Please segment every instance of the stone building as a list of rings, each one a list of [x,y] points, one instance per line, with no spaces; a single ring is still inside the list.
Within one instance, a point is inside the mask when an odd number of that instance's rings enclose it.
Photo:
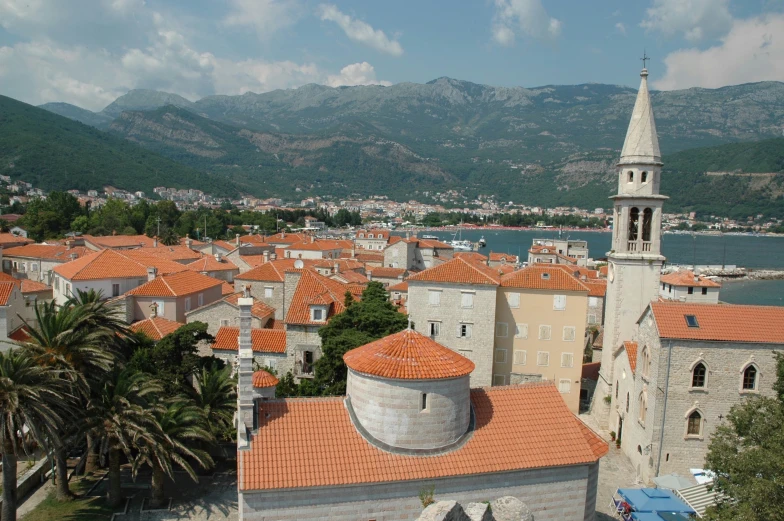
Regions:
[[[565,271],[552,266],[537,264],[501,277],[496,301],[495,344],[493,372],[493,385],[501,385],[546,380],[555,382],[570,410],[575,413],[579,413],[579,403],[588,289],[582,282]]]
[[[263,329],[251,328],[250,335],[250,347],[254,361],[260,365],[278,371],[280,366],[285,362],[286,334],[284,330]],[[237,359],[239,346],[240,326],[226,326],[219,329],[215,336],[215,340],[210,347],[214,356],[223,360],[232,367],[237,363]],[[241,297],[238,301],[242,302],[245,298]]]
[[[393,268],[402,268],[410,270],[422,270],[430,268],[453,258],[454,250],[452,246],[437,240],[425,239],[418,239],[417,237],[405,238],[392,236],[383,252],[383,266]]]
[[[651,303],[639,319],[637,332],[616,351],[610,421],[610,428],[617,432],[624,452],[634,464],[640,479],[645,482],[656,476],[675,472],[687,476],[690,468],[702,468],[711,436],[726,417],[731,407],[741,403],[749,396],[774,396],[773,385],[776,379],[776,363],[774,352],[784,352],[784,308],[778,307],[704,304],[662,301]]]
[[[496,312],[496,294],[500,279],[497,271],[482,264],[474,264],[460,256],[449,261],[411,276],[407,279],[408,285],[407,309],[418,331],[456,351],[474,362],[477,368],[471,375],[471,386],[476,387],[490,386],[493,382],[493,361]]]
[[[390,234],[388,230],[380,229],[361,229],[356,231],[354,242],[358,249],[378,251],[382,251],[387,245],[390,238]]]
[[[274,519],[308,521],[328,519],[355,521],[386,519],[415,520],[423,512],[419,492],[433,486],[439,500],[481,501],[501,496],[514,496],[527,504],[538,521],[584,521],[594,519],[599,460],[607,451],[607,445],[568,410],[556,388],[550,383],[480,389],[469,389],[473,362],[410,328],[344,354],[349,373],[346,397],[312,398],[253,401],[250,364],[240,358],[238,449],[239,518],[243,521]]]
[[[238,327],[239,313],[238,303],[241,293],[234,293],[219,300],[185,313],[186,323],[201,322],[208,324],[207,332],[214,336],[220,328],[228,326]],[[251,310],[251,318],[252,328],[266,328],[275,315],[275,309],[269,306],[262,301],[254,299],[254,304]]]
[[[721,284],[705,277],[698,273],[687,269],[682,269],[661,276],[661,285],[659,291],[659,295],[663,299],[685,302],[704,303],[711,303],[715,304],[719,302],[719,295]]]
[[[604,398],[612,393],[616,353],[625,340],[630,340],[637,320],[649,304],[659,296],[660,272],[665,259],[661,254],[661,234],[662,206],[667,197],[659,194],[662,164],[653,112],[647,85],[648,70],[642,69],[641,82],[617,168],[618,175],[617,194],[611,197],[614,202],[611,250],[608,254],[608,266],[603,347],[600,374],[591,410],[600,424],[609,425],[611,411]]]
[[[205,256],[186,265],[188,269],[216,279],[223,280],[232,284],[234,277],[238,275],[240,271],[239,267],[229,260],[225,258],[220,254],[216,254],[212,256]]]
[[[51,286],[52,280],[52,270],[56,267],[94,252],[83,246],[72,246],[71,241],[66,241],[66,245],[30,244],[2,249],[2,269],[4,273],[12,274],[18,278],[23,278],[40,282]]]
[[[167,275],[155,276],[155,268],[150,268],[149,281],[129,291],[125,295],[127,314],[133,321],[147,318],[154,314],[176,322],[185,323],[187,312],[222,299],[222,281],[189,270]]]

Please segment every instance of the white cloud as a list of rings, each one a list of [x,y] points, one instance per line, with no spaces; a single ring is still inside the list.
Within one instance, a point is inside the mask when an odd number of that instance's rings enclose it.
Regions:
[[[245,26],[254,29],[258,36],[264,40],[279,30],[294,24],[299,17],[301,10],[297,0],[230,0],[231,10],[222,22],[227,26]]]
[[[627,34],[626,27],[622,22],[615,23],[615,27],[618,32],[624,36]]]
[[[666,72],[663,78],[653,83],[655,88],[665,90],[699,87],[714,88],[728,85],[769,80],[784,81],[784,39],[779,37],[784,31],[784,15],[777,14],[741,20],[735,20],[729,32],[722,40],[721,44],[704,50],[694,49],[682,49],[669,54],[664,60]]]
[[[361,62],[348,65],[341,70],[339,75],[332,75],[328,76],[326,84],[333,87],[344,86],[367,85],[381,85],[388,86],[392,84],[387,81],[381,81],[376,79],[376,74],[373,66],[367,62]]]
[[[659,32],[666,37],[680,35],[692,43],[705,39],[719,38],[728,32],[734,22],[729,10],[729,0],[654,0],[652,7],[646,10],[646,17],[639,25],[649,31]]]
[[[375,29],[367,23],[363,21],[355,19],[340,11],[335,5],[329,4],[320,4],[318,10],[321,20],[334,22],[339,26],[350,39],[357,42],[393,56],[401,56],[404,52],[402,47],[396,39],[391,39],[381,30]]]
[[[553,40],[559,36],[561,31],[561,21],[549,15],[542,4],[541,0],[495,0],[495,11],[492,30],[494,40],[501,45],[508,46],[513,44],[516,34],[521,33],[526,36],[541,40]]]

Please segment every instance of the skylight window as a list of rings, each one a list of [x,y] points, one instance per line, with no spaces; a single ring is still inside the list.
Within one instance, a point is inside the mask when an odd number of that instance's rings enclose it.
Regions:
[[[545,272],[541,274],[541,278],[544,280],[549,280],[550,278],[550,274]]]
[[[685,315],[685,317],[688,327],[698,328],[699,326],[696,315]]]

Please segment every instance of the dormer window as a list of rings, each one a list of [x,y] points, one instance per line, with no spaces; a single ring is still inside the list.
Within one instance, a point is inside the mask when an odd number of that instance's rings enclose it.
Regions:
[[[326,310],[324,306],[310,306],[311,316],[311,321],[316,322],[324,322],[326,319]]]

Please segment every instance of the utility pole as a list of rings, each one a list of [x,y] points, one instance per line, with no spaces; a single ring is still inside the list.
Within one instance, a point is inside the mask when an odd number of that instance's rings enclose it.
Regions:
[[[156,220],[157,220],[157,237],[161,238],[160,237],[160,225],[161,219],[159,215]]]
[[[207,216],[205,213],[204,220],[204,236],[205,238],[208,237],[207,228]]]

